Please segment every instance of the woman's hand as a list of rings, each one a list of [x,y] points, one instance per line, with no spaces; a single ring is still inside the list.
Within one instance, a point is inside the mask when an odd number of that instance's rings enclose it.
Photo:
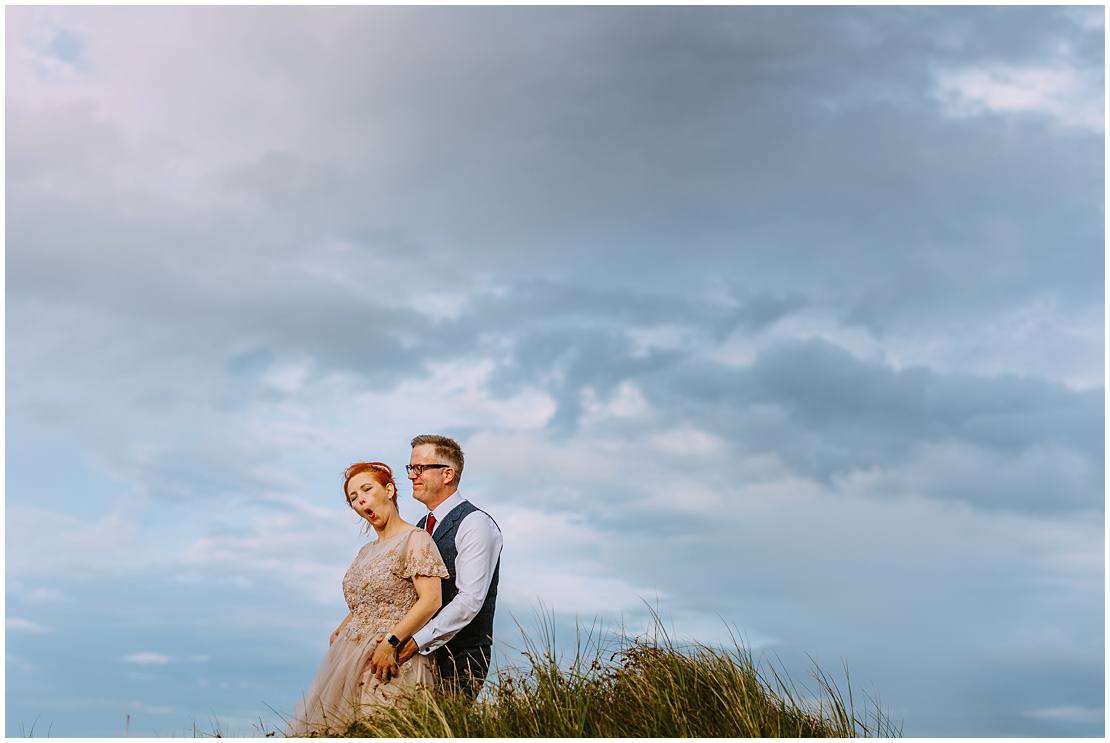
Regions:
[[[373,653],[370,666],[373,672],[379,679],[383,683],[388,683],[394,675],[399,674],[399,665],[397,661],[396,649],[387,642],[381,641],[378,645]]]
[[[415,653],[416,647],[415,642],[411,639],[413,634],[427,623],[440,607],[442,602],[440,579],[436,577],[414,576],[413,584],[418,596],[418,600],[405,616],[393,629],[391,634],[404,639],[400,647],[403,660],[399,660],[398,648],[392,646],[381,637],[371,660],[371,667],[381,681],[386,682],[399,673],[400,663],[408,660]]]
[[[343,629],[352,618],[353,614],[349,612],[347,616],[340,624],[330,637],[329,646],[333,645],[336,640]]]
[[[410,637],[406,642],[402,643],[396,653],[398,666],[402,665],[412,658],[416,654],[419,649],[413,638]],[[378,636],[376,642],[381,643],[385,640],[388,635],[383,634]]]

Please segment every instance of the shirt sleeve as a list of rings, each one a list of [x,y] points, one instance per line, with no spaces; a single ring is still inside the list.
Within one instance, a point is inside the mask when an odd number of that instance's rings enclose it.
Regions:
[[[457,556],[455,562],[457,595],[431,620],[412,636],[422,654],[429,654],[445,644],[476,617],[484,603],[503,545],[502,535],[492,519],[482,511],[474,511],[463,519],[456,533]]]

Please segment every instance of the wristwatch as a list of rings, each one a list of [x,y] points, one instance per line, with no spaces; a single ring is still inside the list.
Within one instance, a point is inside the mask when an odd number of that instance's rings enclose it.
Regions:
[[[395,635],[391,634],[385,639],[392,647],[397,648],[400,644],[400,640]]]

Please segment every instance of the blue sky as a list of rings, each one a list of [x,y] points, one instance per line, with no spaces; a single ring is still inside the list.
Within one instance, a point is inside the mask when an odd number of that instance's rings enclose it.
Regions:
[[[1102,735],[1104,728],[1104,29],[1102,8],[406,8],[12,8],[7,9],[7,261],[6,731],[71,736],[136,732],[241,731],[290,711],[345,612],[338,582],[363,538],[341,495],[341,473],[352,460],[379,459],[401,467],[414,434],[452,434],[468,453],[463,493],[496,517],[505,534],[497,637],[507,643],[542,601],[565,630],[578,617],[644,622],[646,600],[658,604],[682,636],[727,641],[730,626],[804,677],[807,654],[872,688],[912,735]],[[403,491],[402,514],[415,521],[422,511]]]

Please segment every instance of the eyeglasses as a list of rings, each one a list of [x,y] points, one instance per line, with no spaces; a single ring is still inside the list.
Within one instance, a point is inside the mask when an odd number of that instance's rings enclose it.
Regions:
[[[420,476],[424,470],[429,469],[448,468],[452,465],[442,464],[420,464],[416,465],[406,465],[406,474]]]

